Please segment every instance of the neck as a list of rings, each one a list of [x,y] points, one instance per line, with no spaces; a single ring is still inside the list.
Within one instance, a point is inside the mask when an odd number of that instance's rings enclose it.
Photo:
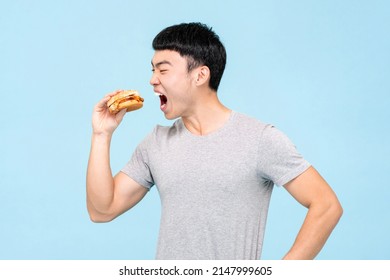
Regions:
[[[190,132],[196,135],[206,135],[215,131],[222,127],[230,117],[231,110],[224,106],[219,100],[217,96],[216,92],[210,92],[203,98],[197,99],[197,103],[190,114],[186,116],[182,116],[183,123]]]

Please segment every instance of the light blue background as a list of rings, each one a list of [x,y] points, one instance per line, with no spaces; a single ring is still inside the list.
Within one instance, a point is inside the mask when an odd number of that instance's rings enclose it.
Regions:
[[[228,51],[228,62],[219,93],[221,100],[229,107],[275,125],[290,137],[304,156],[315,166],[333,187],[344,207],[344,216],[317,259],[390,259],[390,190],[388,181],[390,149],[389,114],[390,102],[390,6],[388,1],[213,1],[209,0],[187,1],[14,1],[0,2],[0,89],[1,95],[0,126],[0,259],[153,259],[159,226],[160,204],[156,187],[134,209],[108,224],[94,224],[89,221],[85,205],[85,175],[90,146],[92,106],[106,93],[119,88],[137,88],[145,98],[144,109],[128,114],[116,132],[112,144],[112,168],[115,173],[126,163],[136,145],[157,124],[168,124],[159,109],[159,101],[148,82],[151,74],[152,39],[164,27],[181,22],[200,21],[211,25],[220,36]],[[305,209],[294,201],[283,188],[275,188],[272,198],[263,252],[263,259],[280,259],[290,247],[304,218]]]

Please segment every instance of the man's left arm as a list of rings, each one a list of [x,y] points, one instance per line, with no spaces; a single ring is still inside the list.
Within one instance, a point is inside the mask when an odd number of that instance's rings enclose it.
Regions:
[[[302,226],[298,234],[292,247],[283,259],[313,259],[320,251],[341,217],[343,210],[339,201],[336,195],[328,184],[314,168],[312,166],[303,173],[283,186],[299,203],[308,208],[308,211]]]

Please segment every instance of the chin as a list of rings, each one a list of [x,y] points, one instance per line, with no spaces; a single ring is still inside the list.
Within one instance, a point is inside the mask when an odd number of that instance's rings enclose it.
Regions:
[[[165,118],[168,120],[173,120],[179,118],[179,116],[171,116],[165,115]]]
[[[173,120],[178,118],[181,116],[177,115],[168,113],[164,113],[165,118],[168,120]]]

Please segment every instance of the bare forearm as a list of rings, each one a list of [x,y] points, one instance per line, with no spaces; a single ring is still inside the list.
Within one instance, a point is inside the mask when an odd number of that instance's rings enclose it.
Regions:
[[[99,212],[103,213],[107,211],[113,199],[114,191],[114,182],[110,166],[110,148],[111,136],[93,135],[92,138],[91,148],[87,171],[87,204],[89,212]]]
[[[304,222],[290,251],[285,255],[284,259],[314,259],[323,247],[334,228],[338,222],[342,214],[342,207],[337,203],[324,210],[320,207],[312,206],[309,210]]]

